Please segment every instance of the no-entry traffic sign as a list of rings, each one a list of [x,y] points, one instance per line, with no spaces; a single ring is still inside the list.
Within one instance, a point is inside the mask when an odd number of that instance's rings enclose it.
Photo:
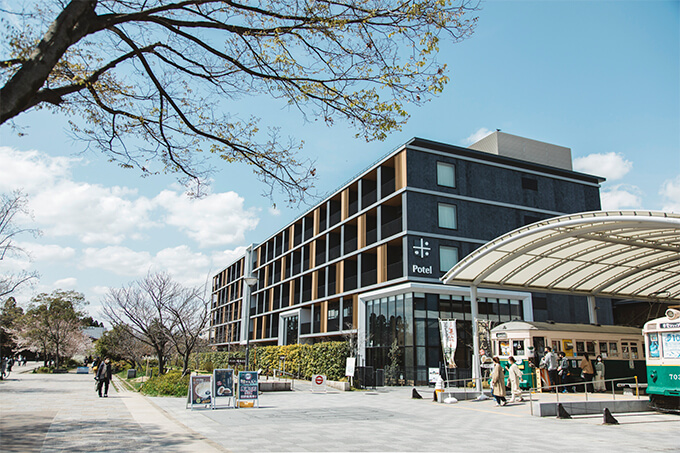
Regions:
[[[326,376],[324,375],[313,375],[312,378],[312,392],[318,391],[323,392],[327,391],[326,390]]]

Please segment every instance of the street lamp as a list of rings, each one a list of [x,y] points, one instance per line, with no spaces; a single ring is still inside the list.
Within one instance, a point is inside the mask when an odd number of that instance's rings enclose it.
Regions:
[[[251,276],[249,277],[244,277],[244,282],[249,286],[248,296],[246,299],[246,356],[246,371],[248,371],[249,363],[249,358],[250,326],[250,315],[251,295],[251,291],[254,286],[258,284],[258,280],[256,277]]]

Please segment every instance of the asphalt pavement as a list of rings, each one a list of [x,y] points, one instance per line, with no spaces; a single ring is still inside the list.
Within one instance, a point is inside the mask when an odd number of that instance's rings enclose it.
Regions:
[[[0,383],[0,452],[107,451],[201,452],[222,451],[244,452],[295,451],[517,451],[615,451],[619,452],[658,451],[680,451],[680,416],[654,413],[616,414],[620,425],[602,425],[602,416],[582,416],[567,420],[532,417],[527,403],[517,403],[495,408],[493,401],[463,401],[451,405],[432,403],[432,389],[420,388],[423,400],[411,400],[411,388],[385,388],[365,391],[312,393],[309,384],[296,380],[294,392],[276,392],[260,394],[260,408],[186,409],[186,398],[149,398],[130,391],[110,389],[109,398],[99,398],[95,393],[93,376],[75,373],[54,375],[22,373],[16,367],[9,379]]]

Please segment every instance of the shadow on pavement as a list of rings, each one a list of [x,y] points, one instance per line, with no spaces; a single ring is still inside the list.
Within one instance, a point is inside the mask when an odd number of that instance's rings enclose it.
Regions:
[[[31,413],[13,413],[3,412],[0,418],[0,450],[3,452],[25,452],[40,451],[47,433],[56,414],[56,410],[51,412]]]

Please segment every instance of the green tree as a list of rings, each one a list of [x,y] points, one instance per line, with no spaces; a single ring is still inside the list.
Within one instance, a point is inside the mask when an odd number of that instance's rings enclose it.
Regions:
[[[108,357],[114,360],[122,360],[126,361],[136,368],[141,369],[143,356],[151,354],[151,349],[140,340],[129,326],[120,324],[122,325],[116,325],[110,330],[104,333],[101,338],[96,341],[95,346],[96,353],[102,358]]]
[[[42,351],[46,361],[48,355],[54,357],[56,369],[60,367],[61,359],[70,357],[73,353],[78,352],[85,346],[86,340],[82,332],[82,323],[81,319],[84,315],[82,308],[87,304],[83,294],[75,291],[54,290],[51,294],[41,293],[32,299],[23,321],[24,328],[22,334],[30,346]]]
[[[14,297],[9,297],[5,302],[0,310],[0,357],[4,357],[8,355],[12,355],[17,348],[18,343],[17,342],[16,332],[19,327],[23,314],[23,310],[17,303]]]
[[[296,200],[309,188],[314,175],[313,163],[295,158],[301,143],[280,137],[277,128],[261,133],[257,118],[240,118],[237,101],[250,94],[264,94],[283,101],[306,117],[332,125],[337,118],[347,121],[367,140],[384,139],[389,131],[398,130],[408,118],[407,104],[420,105],[441,91],[448,80],[445,64],[437,62],[440,40],[460,41],[472,35],[477,19],[469,16],[477,7],[477,0],[258,0],[82,0],[60,1],[16,0],[8,12],[15,20],[7,20],[0,94],[0,125],[24,112],[43,107],[81,116],[84,121],[72,123],[74,132],[124,167],[136,167],[146,174],[162,171],[175,172],[186,182],[204,181],[210,170],[198,151],[212,152],[225,161],[247,163],[270,188],[279,187],[290,200]]]

